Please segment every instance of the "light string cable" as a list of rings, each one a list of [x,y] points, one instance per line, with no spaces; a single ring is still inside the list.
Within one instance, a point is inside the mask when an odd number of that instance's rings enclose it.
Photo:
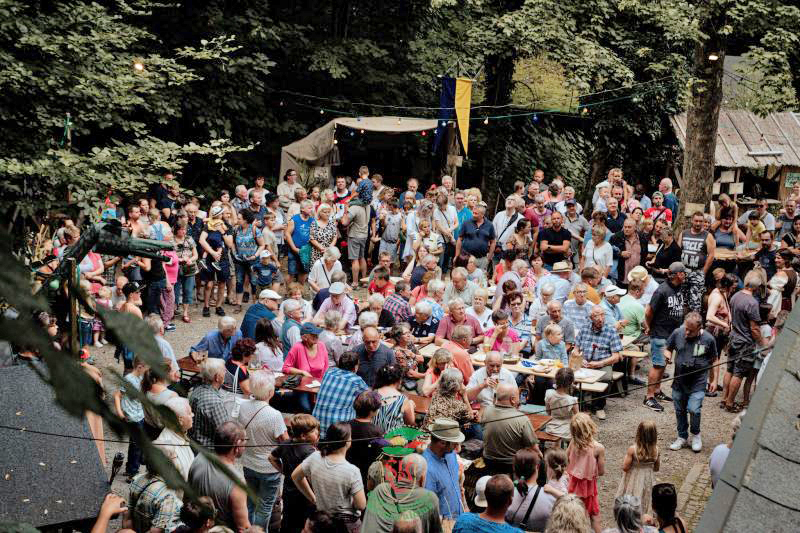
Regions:
[[[704,372],[721,365],[726,365],[729,361],[752,356],[766,350],[770,350],[774,346],[767,346],[733,356],[729,356],[725,362],[718,362],[680,374],[651,383],[633,387],[629,387],[627,393],[645,389],[652,385],[657,385],[698,373]],[[74,435],[28,429],[27,427],[18,427],[6,425],[0,425],[0,429],[40,435],[90,441],[128,444],[130,440],[114,439],[97,439],[80,435]],[[258,448],[282,446],[296,446],[308,444],[307,442],[280,442],[275,444],[243,445],[244,448]],[[596,400],[614,397],[619,393],[610,393],[603,395],[594,395],[590,400],[582,400],[576,403],[579,407],[590,404]],[[527,413],[520,415],[516,415],[493,421],[479,422],[483,425],[517,418],[528,417]],[[328,444],[341,444],[349,441],[343,440],[320,440],[317,445]],[[151,442],[155,446],[190,447],[194,444],[166,444]],[[377,440],[373,437],[350,439],[349,442],[372,441]]]

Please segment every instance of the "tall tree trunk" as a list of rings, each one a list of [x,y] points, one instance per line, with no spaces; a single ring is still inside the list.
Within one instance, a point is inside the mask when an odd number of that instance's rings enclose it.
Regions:
[[[508,139],[511,129],[502,121],[490,121],[488,139],[483,151],[483,170],[481,184],[483,198],[491,211],[501,190],[508,192],[509,186],[516,177],[505,175],[507,159]],[[504,105],[511,102],[516,54],[510,51],[508,54],[488,56],[485,63],[485,105]]]
[[[694,69],[689,104],[687,112],[687,125],[683,172],[679,194],[680,210],[684,211],[688,203],[708,205],[711,199],[714,179],[716,141],[720,108],[723,95],[722,90],[723,68],[725,52],[725,36],[718,33],[725,23],[726,13],[723,7],[719,11],[710,13],[703,22],[701,30],[708,37],[696,44],[693,57]],[[676,232],[681,230],[686,224],[686,217],[679,213],[674,216],[676,223]],[[716,60],[709,58],[715,56]]]

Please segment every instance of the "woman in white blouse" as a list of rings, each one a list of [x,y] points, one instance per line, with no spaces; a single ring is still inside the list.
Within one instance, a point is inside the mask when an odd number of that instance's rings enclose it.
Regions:
[[[331,284],[330,278],[335,271],[342,271],[342,266],[340,261],[341,253],[337,247],[327,247],[322,255],[312,266],[308,279],[309,284],[315,293],[324,288],[328,288]]]

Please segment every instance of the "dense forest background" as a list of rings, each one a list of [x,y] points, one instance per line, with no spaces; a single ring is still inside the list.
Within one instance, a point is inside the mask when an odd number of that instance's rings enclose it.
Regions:
[[[394,115],[436,117],[438,103],[441,74],[475,77],[474,105],[473,117],[491,117],[472,121],[469,157],[459,171],[459,186],[480,185],[492,197],[518,179],[527,180],[537,166],[551,176],[559,174],[583,192],[612,166],[620,166],[632,181],[654,182],[680,161],[668,117],[684,109],[695,70],[691,51],[704,36],[700,22],[707,5],[724,10],[728,53],[746,56],[746,94],[731,96],[726,104],[764,112],[795,107],[799,82],[798,9],[787,2],[749,0],[703,3],[670,0],[656,4],[634,0],[585,2],[566,1],[478,0],[197,1],[180,4],[130,0],[0,1],[0,107],[5,133],[0,139],[0,205],[16,220],[64,206],[93,213],[110,192],[127,196],[144,190],[167,170],[175,173],[184,187],[208,196],[262,174],[275,185],[281,148],[339,115]],[[444,153],[431,154],[431,136],[409,135],[391,139],[355,133],[340,139],[344,165],[335,172],[350,174],[363,162],[396,184],[413,174],[424,182],[440,174]],[[536,111],[536,116],[493,118]]]

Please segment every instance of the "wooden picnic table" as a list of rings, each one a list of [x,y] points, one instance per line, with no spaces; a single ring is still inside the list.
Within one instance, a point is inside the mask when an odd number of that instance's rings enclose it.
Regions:
[[[753,261],[755,255],[758,250],[754,249],[737,250],[721,249],[716,249],[714,253],[714,258],[723,261],[733,261],[746,262]]]
[[[558,368],[555,366],[549,367],[549,370],[545,372],[537,371],[533,368],[522,365],[521,361],[513,364],[504,363],[503,367],[513,372],[544,377],[550,379],[554,379]],[[586,371],[580,376],[575,376],[575,383],[595,383],[605,374],[601,371],[592,369],[581,369]],[[419,350],[420,354],[429,359],[439,347],[432,343],[431,344]],[[485,357],[485,353],[478,350],[475,354],[471,354],[472,364],[477,367],[485,366],[485,359],[477,359],[476,360],[475,355],[483,355]]]
[[[181,378],[189,379],[191,381],[196,380],[200,370],[200,366],[191,356],[187,356],[178,360],[178,365],[180,370]],[[307,392],[314,395],[318,393],[320,387],[308,387],[309,383],[313,382],[316,378],[303,376],[300,385],[294,389],[285,389],[288,390],[294,390],[303,392]],[[288,376],[281,373],[281,375],[276,376],[275,385],[276,389],[281,388],[283,383]],[[259,369],[248,369],[252,372],[257,372],[262,371]]]

